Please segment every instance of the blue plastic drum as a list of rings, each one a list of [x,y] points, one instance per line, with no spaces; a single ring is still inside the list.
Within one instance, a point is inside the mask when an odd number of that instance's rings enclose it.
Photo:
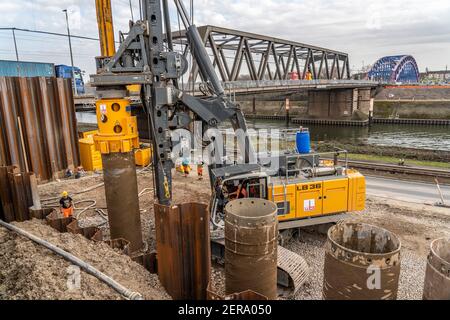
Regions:
[[[297,132],[296,137],[296,142],[297,152],[301,154],[306,154],[310,153],[311,149],[310,136],[310,132],[306,130],[305,131],[301,131]]]

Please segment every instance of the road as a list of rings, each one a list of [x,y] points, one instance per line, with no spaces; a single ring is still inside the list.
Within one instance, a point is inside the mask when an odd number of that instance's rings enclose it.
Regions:
[[[438,190],[436,185],[432,184],[416,182],[389,179],[385,178],[366,176],[366,180],[367,192],[369,195],[382,197],[396,200],[419,203],[433,204],[440,201]],[[441,188],[446,204],[450,204],[450,186],[441,186]]]

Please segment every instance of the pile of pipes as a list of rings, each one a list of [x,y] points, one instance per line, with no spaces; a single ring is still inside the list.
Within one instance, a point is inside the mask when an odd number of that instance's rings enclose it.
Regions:
[[[33,173],[26,173],[20,172],[17,168],[9,166],[11,167],[0,167],[0,219],[6,222],[18,221],[20,222],[28,220],[32,218],[31,210],[38,212],[42,211],[37,190],[37,184],[36,179]]]
[[[68,169],[79,167],[80,159],[77,140],[76,118],[70,79],[49,78],[39,77],[32,78],[0,77],[0,166],[15,166],[23,172],[34,172],[39,181],[49,181],[58,177]]]

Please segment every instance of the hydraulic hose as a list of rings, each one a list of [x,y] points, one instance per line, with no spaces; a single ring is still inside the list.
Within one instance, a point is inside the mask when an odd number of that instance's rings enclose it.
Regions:
[[[92,275],[98,279],[105,283],[124,297],[129,300],[143,300],[143,297],[140,293],[134,292],[126,288],[108,276],[98,270],[91,265],[69,253],[54,245],[23,230],[15,226],[0,220],[0,225],[11,231],[23,236],[44,247],[59,255],[68,261],[78,266],[86,272]]]

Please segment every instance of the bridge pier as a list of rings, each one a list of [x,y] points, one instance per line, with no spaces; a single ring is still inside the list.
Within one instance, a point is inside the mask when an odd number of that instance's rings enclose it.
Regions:
[[[308,94],[308,116],[313,118],[326,119],[331,119],[364,120],[368,119],[373,104],[371,96],[371,89],[363,88],[353,88],[351,89],[311,90]]]

